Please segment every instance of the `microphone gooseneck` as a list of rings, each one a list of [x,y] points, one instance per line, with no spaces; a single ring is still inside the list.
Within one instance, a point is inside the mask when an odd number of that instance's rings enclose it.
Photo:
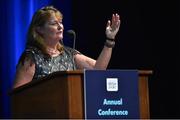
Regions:
[[[73,49],[75,49],[76,39],[76,34],[74,30],[68,30],[67,33],[70,38],[73,38]]]

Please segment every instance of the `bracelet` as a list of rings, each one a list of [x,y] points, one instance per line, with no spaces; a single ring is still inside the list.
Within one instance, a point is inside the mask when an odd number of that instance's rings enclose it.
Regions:
[[[105,45],[105,46],[109,48],[113,48],[115,45],[115,41],[106,40]]]
[[[114,39],[106,37],[106,39],[110,41],[114,41]]]

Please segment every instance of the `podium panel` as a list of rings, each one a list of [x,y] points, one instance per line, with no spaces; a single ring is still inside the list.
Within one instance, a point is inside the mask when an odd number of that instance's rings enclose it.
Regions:
[[[60,71],[62,72],[58,72],[51,74],[48,76],[39,80],[28,83],[15,89],[10,93],[11,101],[12,118],[53,118],[76,119],[84,119],[85,117],[85,112],[84,105],[85,107],[84,98],[84,72],[82,71]],[[138,72],[138,80],[139,88],[138,86],[139,96],[140,118],[149,118],[149,103],[148,82],[148,78],[152,73],[152,71],[141,70],[139,71]]]
[[[85,94],[85,118],[88,119],[139,119],[140,117],[139,97],[138,86],[138,70],[85,70],[84,75],[84,80],[85,86],[84,84],[85,90],[84,88]]]
[[[11,94],[12,117],[15,118],[80,118],[84,118],[84,109],[83,104],[84,106],[83,95],[83,72],[81,71],[68,71],[66,72],[60,72],[54,73],[44,78],[27,84],[13,90]]]

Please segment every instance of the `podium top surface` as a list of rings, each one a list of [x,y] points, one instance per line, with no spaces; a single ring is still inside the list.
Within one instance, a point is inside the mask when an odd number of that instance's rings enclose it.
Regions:
[[[83,74],[85,72],[82,70],[77,70],[73,71],[65,71],[54,73],[56,74],[60,74],[58,73],[65,74],[63,73],[74,74]],[[150,75],[154,72],[151,70],[138,70],[138,72],[141,76],[141,74],[144,75]],[[112,68],[112,70],[113,70],[113,69]],[[117,70],[118,70],[118,69],[117,68]]]

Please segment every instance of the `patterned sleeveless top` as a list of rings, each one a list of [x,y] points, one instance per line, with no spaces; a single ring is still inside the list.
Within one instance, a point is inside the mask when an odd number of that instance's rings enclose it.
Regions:
[[[78,51],[69,47],[64,46],[64,51],[59,55],[55,57],[51,57],[43,54],[42,51],[37,48],[33,47],[30,47],[25,50],[25,54],[29,54],[29,52],[32,58],[35,63],[35,73],[33,79],[33,80],[38,79],[39,79],[48,75],[54,72],[61,71],[77,70],[76,69],[76,65],[74,59],[74,55],[79,53]]]

